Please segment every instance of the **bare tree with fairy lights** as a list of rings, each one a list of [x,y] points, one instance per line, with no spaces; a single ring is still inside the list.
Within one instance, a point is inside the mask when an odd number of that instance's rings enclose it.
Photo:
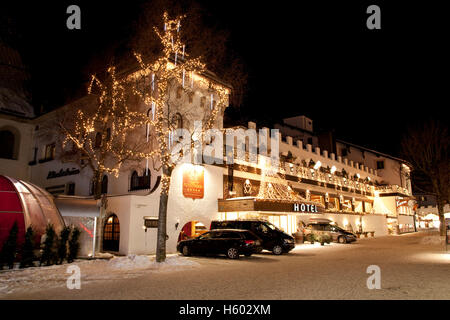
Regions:
[[[61,160],[76,163],[82,168],[88,167],[93,171],[92,186],[92,192],[95,198],[100,199],[102,192],[102,180],[105,173],[112,174],[117,177],[125,165],[137,163],[146,158],[152,157],[155,153],[142,134],[147,122],[146,114],[139,111],[140,107],[129,83],[125,80],[119,80],[116,76],[115,67],[109,67],[105,79],[101,80],[96,76],[92,75],[88,90],[88,96],[79,108],[70,108],[62,110],[57,118],[57,122],[62,135],[62,149],[60,155]]]
[[[402,155],[412,166],[412,176],[413,188],[418,191],[433,195],[436,197],[438,213],[440,222],[440,236],[445,238],[446,230],[444,211],[444,206],[450,202],[450,161],[449,157],[450,141],[448,126],[441,121],[435,120],[430,120],[419,126],[410,128],[407,134],[402,141]]]
[[[161,42],[162,50],[159,57],[148,62],[138,53],[135,54],[140,66],[139,71],[135,72],[128,77],[128,81],[135,84],[134,91],[148,108],[148,116],[147,129],[156,140],[157,144],[152,156],[155,169],[162,172],[158,227],[156,260],[161,263],[166,257],[166,247],[167,233],[166,228],[169,191],[172,172],[182,158],[176,156],[172,150],[176,142],[187,146],[188,154],[194,148],[196,143],[202,143],[205,131],[218,125],[217,118],[228,104],[229,89],[224,85],[204,75],[208,73],[205,65],[200,58],[190,58],[186,50],[186,46],[181,40],[181,22],[184,16],[180,16],[175,19],[169,19],[168,13],[163,14],[164,21],[163,30],[154,27],[154,30]],[[181,126],[193,133],[187,140],[183,141],[177,135],[178,130]],[[202,126],[199,136],[194,133],[193,127],[194,121],[202,121]],[[195,95],[200,96],[200,104],[192,103]],[[187,150],[183,147],[183,151]]]

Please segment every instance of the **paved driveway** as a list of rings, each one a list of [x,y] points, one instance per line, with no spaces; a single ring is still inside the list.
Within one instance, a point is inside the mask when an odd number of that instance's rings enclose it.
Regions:
[[[82,278],[82,288],[78,290],[69,290],[65,287],[64,278],[53,280],[63,282],[49,287],[41,288],[31,280],[29,290],[18,290],[0,297],[4,299],[177,299],[450,299],[450,253],[444,254],[442,245],[436,244],[424,243],[425,232],[395,236],[390,236],[375,238],[365,238],[351,244],[333,244],[324,246],[307,244],[299,245],[289,255],[277,256],[267,253],[237,260],[230,260],[223,257],[189,257],[191,265],[165,270],[147,269],[134,272],[116,272],[114,277],[108,275],[108,270],[101,271],[96,270],[95,276],[89,276],[89,270],[81,266]],[[366,272],[368,265],[378,265],[381,271],[381,289],[368,290],[366,283],[369,276]]]

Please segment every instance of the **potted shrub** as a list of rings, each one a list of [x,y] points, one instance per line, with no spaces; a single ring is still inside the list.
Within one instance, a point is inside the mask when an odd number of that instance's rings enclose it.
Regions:
[[[297,232],[293,233],[293,234],[295,241],[295,243],[303,243],[304,241],[303,233],[301,232]]]
[[[319,234],[315,236],[317,242],[321,242],[319,243],[323,246],[326,242],[328,245],[331,241],[331,236],[327,234]]]

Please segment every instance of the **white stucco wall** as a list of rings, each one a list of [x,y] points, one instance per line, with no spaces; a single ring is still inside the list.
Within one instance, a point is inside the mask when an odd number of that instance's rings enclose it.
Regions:
[[[397,215],[396,202],[396,197],[392,196],[394,197],[375,197],[374,200],[374,211],[377,213],[386,214],[390,216],[395,216]]]
[[[203,199],[193,199],[184,197],[182,191],[182,183],[183,179],[182,175],[185,165],[180,165],[175,168],[172,174],[171,184],[169,192],[168,210],[167,217],[167,233],[169,237],[166,248],[168,253],[175,253],[179,234],[183,226],[190,221],[199,221],[209,228],[211,220],[219,218],[218,209],[218,199],[223,197],[223,181],[222,168],[204,165],[204,195]],[[149,216],[154,217],[158,217],[159,204],[160,198],[160,186],[154,193],[144,196],[134,195],[114,196],[108,197],[107,214],[114,213],[118,216],[120,225],[120,254],[154,254],[156,251],[156,246],[157,228],[148,228],[146,233],[143,228],[144,222],[144,217]],[[174,227],[178,222],[178,228]]]

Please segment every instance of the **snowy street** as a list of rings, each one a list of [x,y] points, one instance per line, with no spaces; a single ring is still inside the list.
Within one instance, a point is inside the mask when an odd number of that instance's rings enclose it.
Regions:
[[[361,239],[351,244],[312,245],[308,243],[299,245],[289,255],[275,256],[267,252],[247,258],[242,256],[239,260],[228,260],[225,256],[211,257],[182,257],[178,255],[169,255],[166,263],[158,265],[147,257],[117,257],[110,260],[76,261],[81,271],[81,290],[66,288],[66,281],[69,276],[66,272],[67,265],[0,272],[0,299],[7,299],[276,299],[450,299],[450,254],[443,251],[444,245],[438,243],[436,234],[420,233]],[[368,289],[366,283],[369,276],[366,272],[368,265],[378,265],[381,271],[381,289]]]

